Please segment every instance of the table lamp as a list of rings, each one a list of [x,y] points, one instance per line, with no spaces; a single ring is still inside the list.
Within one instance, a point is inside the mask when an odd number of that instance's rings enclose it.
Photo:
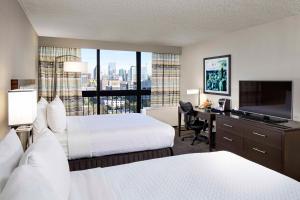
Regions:
[[[37,111],[37,92],[34,90],[10,90],[8,93],[8,125],[11,126],[16,126],[32,124],[34,121],[36,117]]]
[[[17,127],[16,131],[20,138],[24,149],[26,149],[26,145],[28,144],[30,136],[31,136],[32,124],[35,121],[37,113],[37,92],[34,90],[28,89],[30,90],[21,89],[17,89],[19,90],[12,90],[8,91],[8,125],[11,127]],[[27,137],[26,141],[22,141],[22,137],[21,134],[27,132]]]
[[[198,105],[195,107],[199,107],[200,105],[200,89],[188,89],[187,91],[187,95],[199,95],[197,96],[198,98]]]

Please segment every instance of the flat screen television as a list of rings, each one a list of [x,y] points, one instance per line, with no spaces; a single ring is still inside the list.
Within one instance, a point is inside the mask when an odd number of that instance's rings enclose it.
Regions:
[[[288,119],[292,119],[292,81],[239,81],[239,110],[244,112],[251,113],[259,114],[264,116],[268,116],[281,118]]]

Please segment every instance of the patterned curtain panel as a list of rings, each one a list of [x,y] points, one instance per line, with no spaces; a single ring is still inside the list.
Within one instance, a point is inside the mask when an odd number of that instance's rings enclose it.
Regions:
[[[80,61],[80,49],[74,48],[68,48],[46,47],[40,47],[39,50],[39,96],[44,98],[49,101],[52,101],[57,94],[65,104],[67,115],[82,115],[82,100],[81,81],[81,77],[80,73],[68,73],[63,71],[63,65],[65,61]]]
[[[152,53],[152,74],[151,97],[151,106],[155,107],[156,106],[172,106],[177,105],[180,99],[180,56],[173,54],[168,54]]]

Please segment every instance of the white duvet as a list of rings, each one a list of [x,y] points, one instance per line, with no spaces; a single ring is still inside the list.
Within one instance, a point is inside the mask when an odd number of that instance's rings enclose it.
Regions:
[[[71,172],[71,185],[70,200],[182,200],[186,199],[191,200],[300,200],[300,183],[283,175],[228,152],[215,152],[213,153],[189,154],[145,161],[112,167],[104,168],[99,168],[81,171]]]
[[[132,113],[130,114],[95,115],[89,116],[69,116],[67,119],[67,130],[66,135],[68,146],[67,152],[69,159],[73,159],[87,157],[91,157],[108,155],[121,153],[125,153],[138,151],[151,150],[163,148],[172,147],[174,143],[175,129],[167,124],[150,117],[140,114]],[[65,137],[59,136],[60,142],[65,144],[65,141],[60,139]]]

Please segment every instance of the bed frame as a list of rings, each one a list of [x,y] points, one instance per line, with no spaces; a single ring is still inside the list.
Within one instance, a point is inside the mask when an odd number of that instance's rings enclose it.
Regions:
[[[162,148],[164,149],[151,150],[135,152],[118,154],[95,157],[79,159],[69,160],[69,165],[70,171],[73,171],[89,169],[99,167],[106,167],[124,164],[139,161],[165,157],[172,156],[174,155],[173,152],[172,148]]]

